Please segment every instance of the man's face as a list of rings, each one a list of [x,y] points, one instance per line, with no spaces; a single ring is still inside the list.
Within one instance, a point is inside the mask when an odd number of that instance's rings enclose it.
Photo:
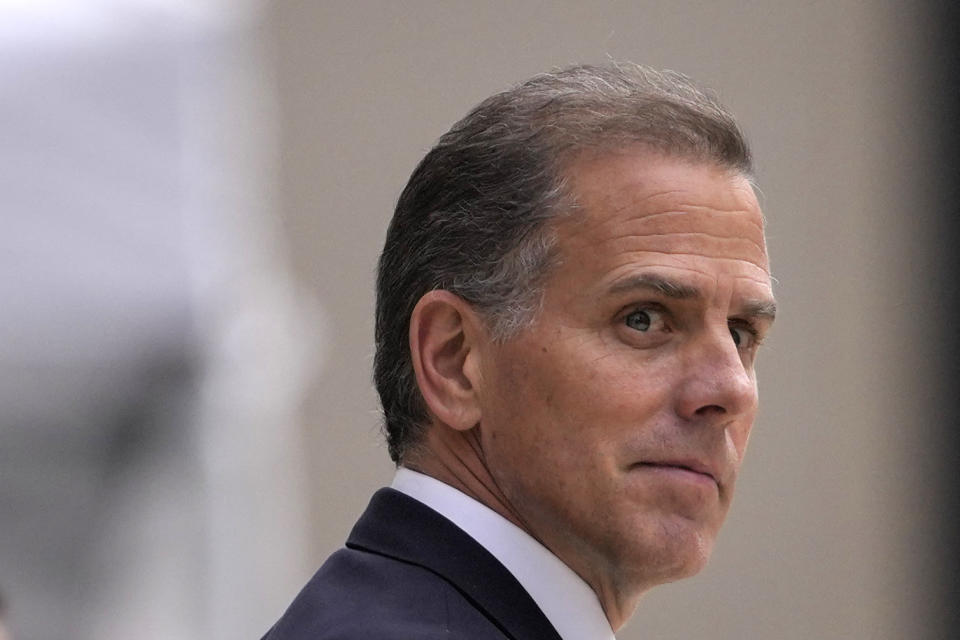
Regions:
[[[758,342],[770,325],[773,302],[761,213],[748,180],[712,166],[638,153],[581,158],[566,172],[581,210],[556,225],[560,262],[547,279],[542,311],[533,325],[504,344],[486,343],[482,346],[480,436],[487,465],[515,513],[530,532],[596,588],[597,582],[641,589],[697,572],[705,562],[727,511],[758,404],[754,365]]]

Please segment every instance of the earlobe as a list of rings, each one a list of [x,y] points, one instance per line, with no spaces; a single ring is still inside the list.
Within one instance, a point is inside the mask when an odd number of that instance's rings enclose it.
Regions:
[[[464,431],[472,428],[481,420],[477,394],[479,376],[477,343],[480,325],[475,311],[466,301],[450,292],[442,290],[432,290],[420,298],[411,316],[409,338],[411,356],[418,386],[430,413],[436,420],[454,429]]]

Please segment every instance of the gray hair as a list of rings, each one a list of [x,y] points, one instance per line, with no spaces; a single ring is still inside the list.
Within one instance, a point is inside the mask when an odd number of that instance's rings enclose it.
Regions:
[[[565,169],[584,151],[613,152],[638,145],[669,156],[710,163],[750,177],[753,165],[747,143],[733,118],[717,100],[679,73],[655,71],[629,62],[600,66],[576,66],[536,76],[481,103],[447,132],[417,166],[397,203],[378,265],[374,378],[381,399],[390,456],[398,464],[421,439],[429,417],[416,383],[408,342],[409,324],[413,308],[424,294],[435,289],[451,291],[479,310],[495,339],[507,340],[535,320],[540,304],[544,280],[555,258],[555,238],[550,220],[573,209],[575,203],[564,182]]]

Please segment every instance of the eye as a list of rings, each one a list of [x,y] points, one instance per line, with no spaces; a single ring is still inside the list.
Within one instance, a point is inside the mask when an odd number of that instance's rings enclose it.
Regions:
[[[733,338],[734,343],[738,348],[747,349],[754,347],[759,343],[757,331],[752,327],[732,324],[728,327]]]
[[[658,329],[663,329],[664,321],[663,313],[657,310],[648,308],[643,309],[635,309],[625,316],[624,323],[630,328],[640,332],[648,332],[651,328]]]

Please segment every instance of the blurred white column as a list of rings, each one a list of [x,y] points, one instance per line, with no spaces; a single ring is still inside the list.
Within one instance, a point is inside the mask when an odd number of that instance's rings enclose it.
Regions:
[[[278,171],[275,92],[265,42],[256,36],[255,18],[243,28],[229,29],[219,41],[196,43],[199,50],[187,60],[184,110],[186,210],[194,301],[205,362],[199,421],[208,496],[209,528],[206,553],[210,568],[210,617],[213,638],[253,637],[266,631],[313,570],[315,562],[307,558],[307,487],[300,410],[306,383],[318,373],[323,317],[313,298],[295,284],[288,271],[287,254],[278,224],[276,194]]]
[[[314,568],[304,540],[307,517],[300,408],[303,393],[321,358],[322,314],[289,273],[275,204],[276,144],[270,61],[258,31],[259,4],[246,2],[109,1],[0,3],[0,287],[0,587],[8,596],[13,637],[142,638],[170,639],[260,637]]]

